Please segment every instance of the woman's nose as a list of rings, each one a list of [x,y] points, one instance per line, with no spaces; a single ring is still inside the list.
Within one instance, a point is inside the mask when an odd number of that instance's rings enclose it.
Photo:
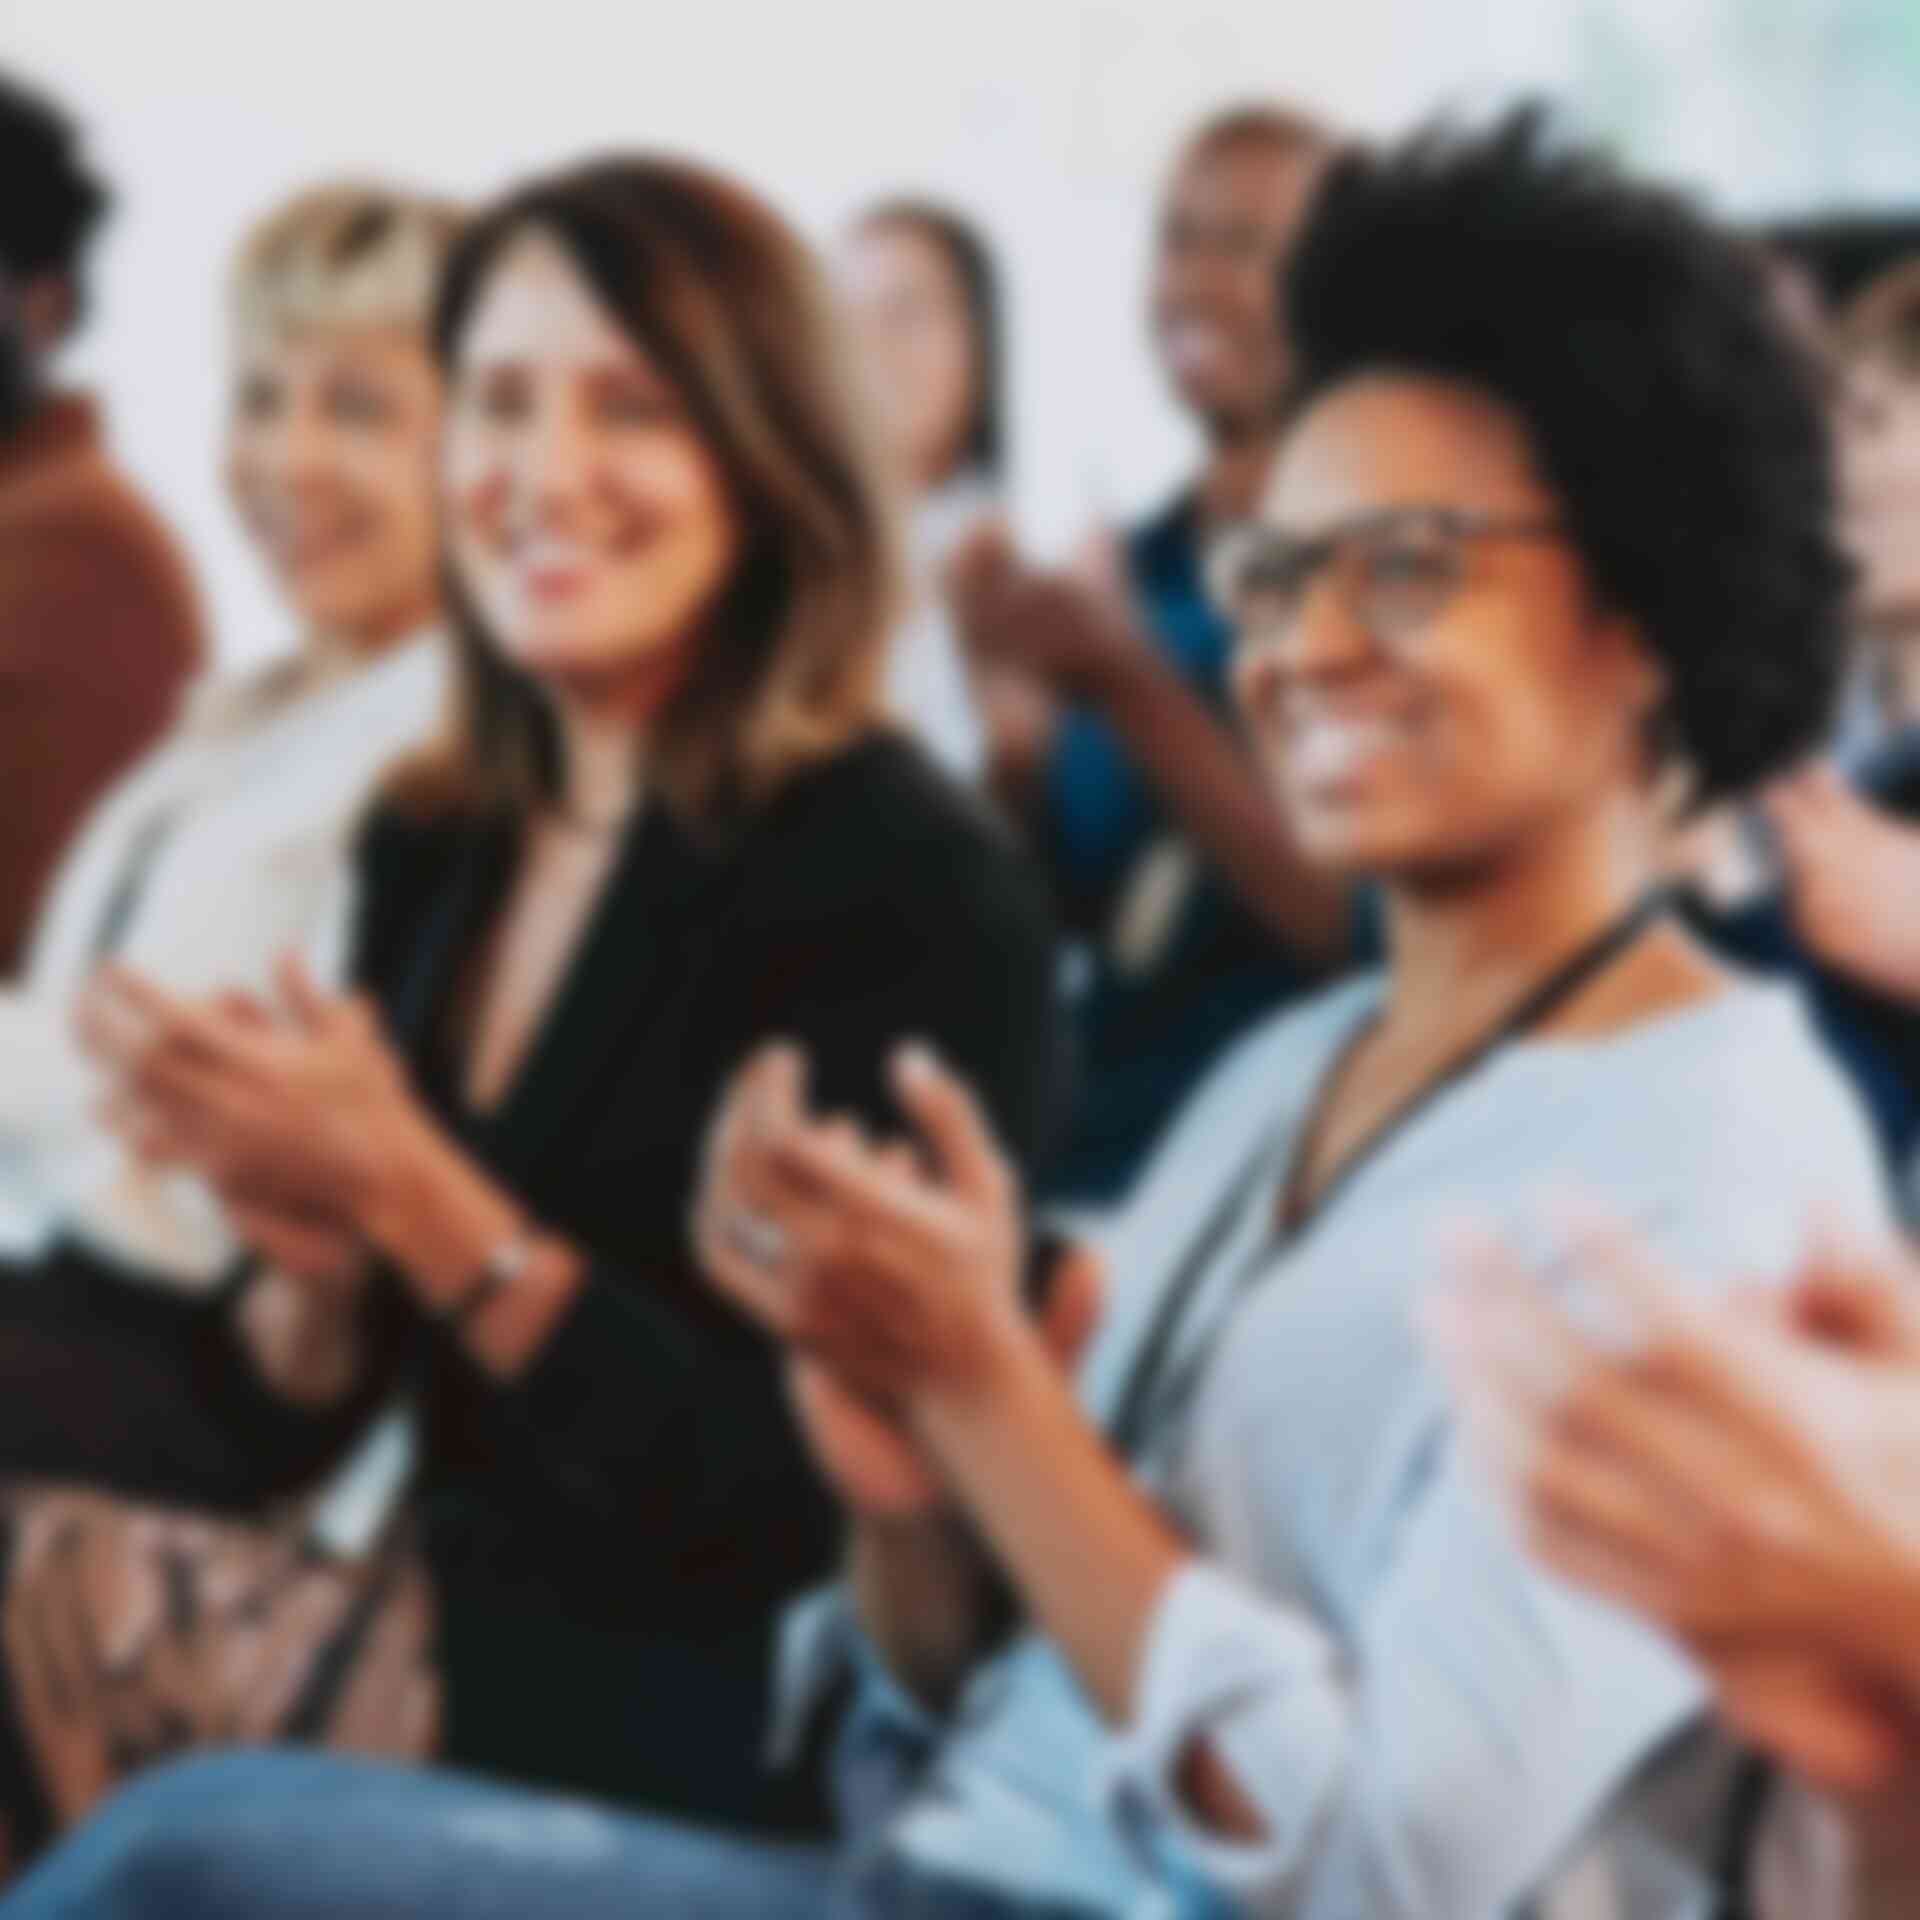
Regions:
[[[540,408],[535,414],[515,465],[522,490],[529,499],[545,507],[566,506],[578,500],[587,490],[593,458],[592,434],[573,409],[559,401]]]
[[[1273,695],[1285,682],[1338,676],[1368,667],[1378,655],[1378,642],[1342,583],[1329,572],[1312,580],[1286,622],[1243,633],[1236,651],[1236,676],[1243,698],[1257,703]]]

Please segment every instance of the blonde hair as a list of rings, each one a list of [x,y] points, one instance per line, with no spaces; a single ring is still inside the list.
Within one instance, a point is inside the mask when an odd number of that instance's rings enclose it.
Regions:
[[[242,238],[230,273],[230,305],[236,340],[244,344],[314,330],[394,328],[426,336],[440,274],[463,223],[463,210],[451,200],[372,183],[336,182],[305,190],[264,217]]]
[[[464,209],[450,200],[381,185],[339,182],[308,189],[270,211],[248,230],[235,250],[229,272],[230,313],[235,347],[267,346],[294,334],[375,328],[409,333],[427,349],[439,278],[465,221]],[[309,649],[233,679],[216,679],[197,692],[182,727],[201,738],[244,732],[310,691],[324,671]]]

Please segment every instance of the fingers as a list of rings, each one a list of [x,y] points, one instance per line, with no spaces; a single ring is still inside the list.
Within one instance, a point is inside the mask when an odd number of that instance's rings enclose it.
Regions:
[[[1660,1344],[1614,1356],[1594,1351],[1501,1243],[1479,1234],[1455,1234],[1452,1258],[1463,1279],[1425,1305],[1423,1320],[1436,1360],[1455,1388],[1463,1437],[1515,1505],[1523,1537],[1539,1556],[1562,1573],[1678,1626],[1725,1597],[1705,1574],[1728,1537],[1722,1521],[1740,1510],[1742,1452],[1717,1415],[1669,1393],[1646,1370],[1664,1350]],[[1643,1316],[1664,1310],[1664,1276],[1629,1238],[1617,1234],[1608,1256],[1614,1279]]]
[[[1920,1358],[1920,1278],[1911,1259],[1888,1247],[1873,1247],[1828,1221],[1817,1228],[1806,1259],[1790,1288],[1785,1301],[1789,1323],[1806,1334],[1855,1351],[1886,1358]]]
[[[1888,1784],[1911,1762],[1914,1732],[1902,1713],[1853,1676],[1816,1657],[1764,1648],[1735,1648],[1722,1651],[1705,1650],[1721,1713],[1738,1732],[1820,1786],[1844,1794],[1872,1792]]]
[[[338,1009],[339,1002],[317,983],[301,956],[297,952],[289,951],[281,956],[274,968],[275,981],[283,1004],[298,1026],[310,1031],[324,1028]]]
[[[956,1191],[979,1205],[1004,1211],[1015,1203],[1014,1179],[975,1094],[960,1078],[942,1065],[929,1046],[916,1040],[897,1049],[890,1064],[894,1088],[908,1114],[927,1140],[946,1179]]]
[[[1020,572],[1018,554],[1010,526],[1002,515],[984,515],[956,545],[942,570],[942,586],[965,617],[979,612],[987,603],[1003,594]]]
[[[100,1063],[118,1072],[129,1087],[144,1095],[200,1104],[210,1102],[244,1082],[253,1038],[243,1023],[212,1008],[177,1000],[123,969],[102,969],[76,1008],[76,1033],[82,1048]]]
[[[942,1242],[951,1223],[951,1208],[938,1190],[879,1163],[874,1155],[854,1149],[846,1138],[819,1127],[794,1128],[768,1145],[770,1175],[786,1183],[786,1192],[805,1197],[822,1219],[838,1220],[847,1233],[874,1233],[929,1247]]]
[[[943,1485],[898,1425],[853,1392],[818,1360],[800,1355],[788,1367],[788,1392],[820,1465],[850,1504],[874,1518],[901,1520],[918,1517],[942,1504]]]
[[[343,1281],[357,1272],[363,1259],[358,1241],[329,1220],[306,1217],[266,1199],[225,1196],[224,1209],[237,1236],[271,1264],[298,1278]]]
[[[1056,1261],[1041,1314],[1043,1338],[1060,1368],[1070,1370],[1077,1364],[1100,1319],[1104,1303],[1105,1275],[1101,1257],[1083,1242],[1073,1242],[1062,1251]]]

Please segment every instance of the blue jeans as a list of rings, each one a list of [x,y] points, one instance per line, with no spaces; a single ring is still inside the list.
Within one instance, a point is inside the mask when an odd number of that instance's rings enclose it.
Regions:
[[[285,1749],[233,1751],[191,1758],[138,1778],[102,1807],[0,1902],[0,1920],[430,1920],[527,1920],[551,1914],[574,1920],[770,1920],[1089,1920],[934,1881],[894,1861],[856,1867],[829,1852],[709,1833],[439,1772],[404,1769],[318,1752]]]

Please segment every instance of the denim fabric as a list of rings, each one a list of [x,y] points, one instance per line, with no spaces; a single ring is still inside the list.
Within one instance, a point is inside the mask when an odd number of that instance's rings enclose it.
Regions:
[[[635,1920],[656,1914],[678,1920],[1065,1920],[1100,1919],[949,1886],[893,1860],[840,1861],[824,1850],[778,1846],[519,1791],[446,1772],[411,1771],[314,1752],[276,1750],[199,1756],[146,1776],[111,1801],[0,1903],[3,1920],[431,1920]]]

